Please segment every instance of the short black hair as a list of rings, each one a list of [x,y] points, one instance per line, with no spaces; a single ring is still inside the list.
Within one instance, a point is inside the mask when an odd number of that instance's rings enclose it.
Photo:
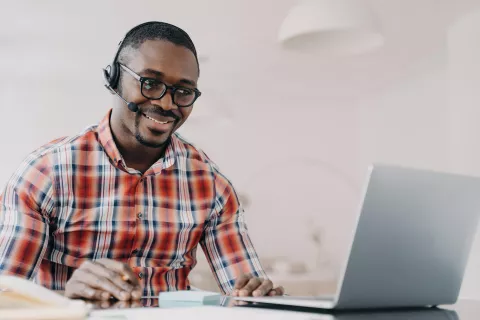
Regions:
[[[130,53],[132,49],[137,50],[146,40],[165,40],[177,45],[182,46],[190,50],[194,55],[199,67],[196,49],[189,35],[185,31],[178,27],[168,23],[157,21],[152,21],[134,28],[127,34],[119,49],[118,61],[124,64],[128,63]]]

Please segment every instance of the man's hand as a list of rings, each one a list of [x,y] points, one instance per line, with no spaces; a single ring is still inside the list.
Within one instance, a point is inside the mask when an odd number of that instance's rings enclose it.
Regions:
[[[284,294],[284,288],[282,287],[273,288],[273,284],[271,280],[259,278],[244,274],[237,279],[235,283],[234,290],[232,293],[232,296],[240,297],[253,296],[257,297],[262,296],[280,296]]]
[[[69,298],[79,298],[93,300],[108,300],[112,297],[122,301],[141,299],[142,289],[138,280],[128,265],[120,262],[108,259],[101,259],[94,261],[88,261],[82,264],[73,274],[70,280],[66,283],[65,296]]]

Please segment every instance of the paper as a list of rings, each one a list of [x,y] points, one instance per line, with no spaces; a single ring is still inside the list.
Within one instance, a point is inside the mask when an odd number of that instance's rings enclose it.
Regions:
[[[21,320],[34,319],[50,320],[57,319],[84,319],[92,307],[83,301],[79,300],[71,300],[64,297],[57,293],[26,279],[20,277],[0,275],[0,308],[0,319],[23,319]]]
[[[207,307],[199,307],[179,309],[145,308],[131,309],[109,310],[102,310],[94,311],[88,319],[91,320],[137,320],[160,319],[184,319],[207,320],[221,319],[236,320],[254,319],[279,320],[333,320],[332,316],[289,311],[269,310],[254,308],[242,308]]]

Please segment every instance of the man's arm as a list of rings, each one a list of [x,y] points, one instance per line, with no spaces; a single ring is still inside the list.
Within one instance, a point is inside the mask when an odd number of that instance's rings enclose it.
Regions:
[[[248,288],[253,288],[251,292],[259,288],[266,288],[265,294],[269,294],[272,288],[272,284],[267,278],[263,270],[256,252],[250,239],[244,217],[244,213],[239,203],[238,198],[231,184],[224,176],[217,172],[215,181],[216,195],[214,210],[212,215],[206,225],[201,243],[203,249],[217,281],[223,293],[228,294],[234,293],[234,289],[241,289],[248,284]]]
[[[35,276],[46,250],[49,232],[48,227],[48,213],[53,209],[53,184],[50,176],[51,167],[45,157],[39,157],[32,154],[26,159],[13,175],[0,195],[0,274],[14,275],[30,279]]]

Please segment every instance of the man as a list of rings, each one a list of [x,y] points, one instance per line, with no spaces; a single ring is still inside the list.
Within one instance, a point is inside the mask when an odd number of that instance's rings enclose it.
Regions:
[[[129,31],[121,43],[112,64],[105,69],[106,88],[118,96],[113,108],[97,126],[90,127],[74,137],[61,138],[47,144],[30,154],[8,182],[0,197],[0,274],[11,274],[32,279],[53,290],[65,290],[66,297],[105,300],[113,298],[121,300],[138,299],[142,296],[155,296],[161,291],[190,289],[188,275],[195,265],[198,244],[202,247],[223,293],[239,296],[283,295],[283,287],[274,288],[272,282],[267,279],[247,233],[243,212],[231,183],[205,154],[175,133],[192,112],[194,102],[201,94],[197,87],[199,68],[195,47],[189,36],[178,27],[160,22],[147,22]]]

